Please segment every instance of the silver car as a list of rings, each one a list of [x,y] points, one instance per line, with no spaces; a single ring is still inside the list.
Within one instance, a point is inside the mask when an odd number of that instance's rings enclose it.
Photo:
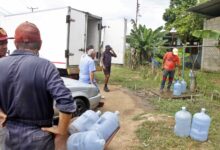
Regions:
[[[84,112],[89,109],[94,109],[98,106],[101,99],[101,95],[99,91],[93,84],[89,84],[83,83],[77,80],[63,77],[62,78],[66,87],[70,89],[72,93],[72,95],[76,102],[77,107],[76,114],[74,114],[78,116],[80,115]]]

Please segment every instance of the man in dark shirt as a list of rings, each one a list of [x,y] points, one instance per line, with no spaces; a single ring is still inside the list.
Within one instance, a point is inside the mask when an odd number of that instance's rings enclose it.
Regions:
[[[105,81],[104,90],[105,92],[109,92],[110,91],[107,85],[110,77],[111,69],[111,63],[112,57],[117,57],[116,53],[114,51],[111,47],[110,45],[106,45],[105,50],[103,53],[102,57],[101,61],[102,60],[103,67],[103,71],[105,76]]]
[[[52,63],[45,59],[39,58],[38,55],[42,43],[39,29],[33,24],[29,22],[24,22],[18,26],[15,32],[15,45],[17,49],[9,56],[0,59],[0,68],[1,72],[0,81],[0,108],[6,115],[5,125],[8,131],[5,144],[7,150],[51,150],[55,149],[54,142],[54,137],[57,139],[62,138],[66,135],[69,122],[75,109],[75,105],[70,90],[66,88],[62,79],[61,79],[58,71]],[[58,126],[53,126],[52,121],[54,112],[53,109],[53,104],[56,100],[56,106],[59,111],[59,122]]]

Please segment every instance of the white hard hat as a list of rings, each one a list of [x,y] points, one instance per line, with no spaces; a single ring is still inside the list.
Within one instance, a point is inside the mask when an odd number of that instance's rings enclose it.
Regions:
[[[178,56],[178,49],[177,48],[173,48],[172,53],[173,51],[173,54]]]

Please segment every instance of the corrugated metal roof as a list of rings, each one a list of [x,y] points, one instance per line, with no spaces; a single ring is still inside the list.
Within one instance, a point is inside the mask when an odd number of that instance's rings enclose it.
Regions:
[[[199,5],[188,9],[188,11],[194,12],[197,13],[210,17],[216,17],[220,16],[220,0],[213,0],[209,1],[205,3]]]

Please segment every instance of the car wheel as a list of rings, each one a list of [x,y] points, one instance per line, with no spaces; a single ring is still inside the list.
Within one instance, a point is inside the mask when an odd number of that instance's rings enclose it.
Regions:
[[[78,116],[79,116],[83,113],[88,109],[85,101],[79,98],[77,98],[75,99],[77,108],[76,109],[75,115]]]

